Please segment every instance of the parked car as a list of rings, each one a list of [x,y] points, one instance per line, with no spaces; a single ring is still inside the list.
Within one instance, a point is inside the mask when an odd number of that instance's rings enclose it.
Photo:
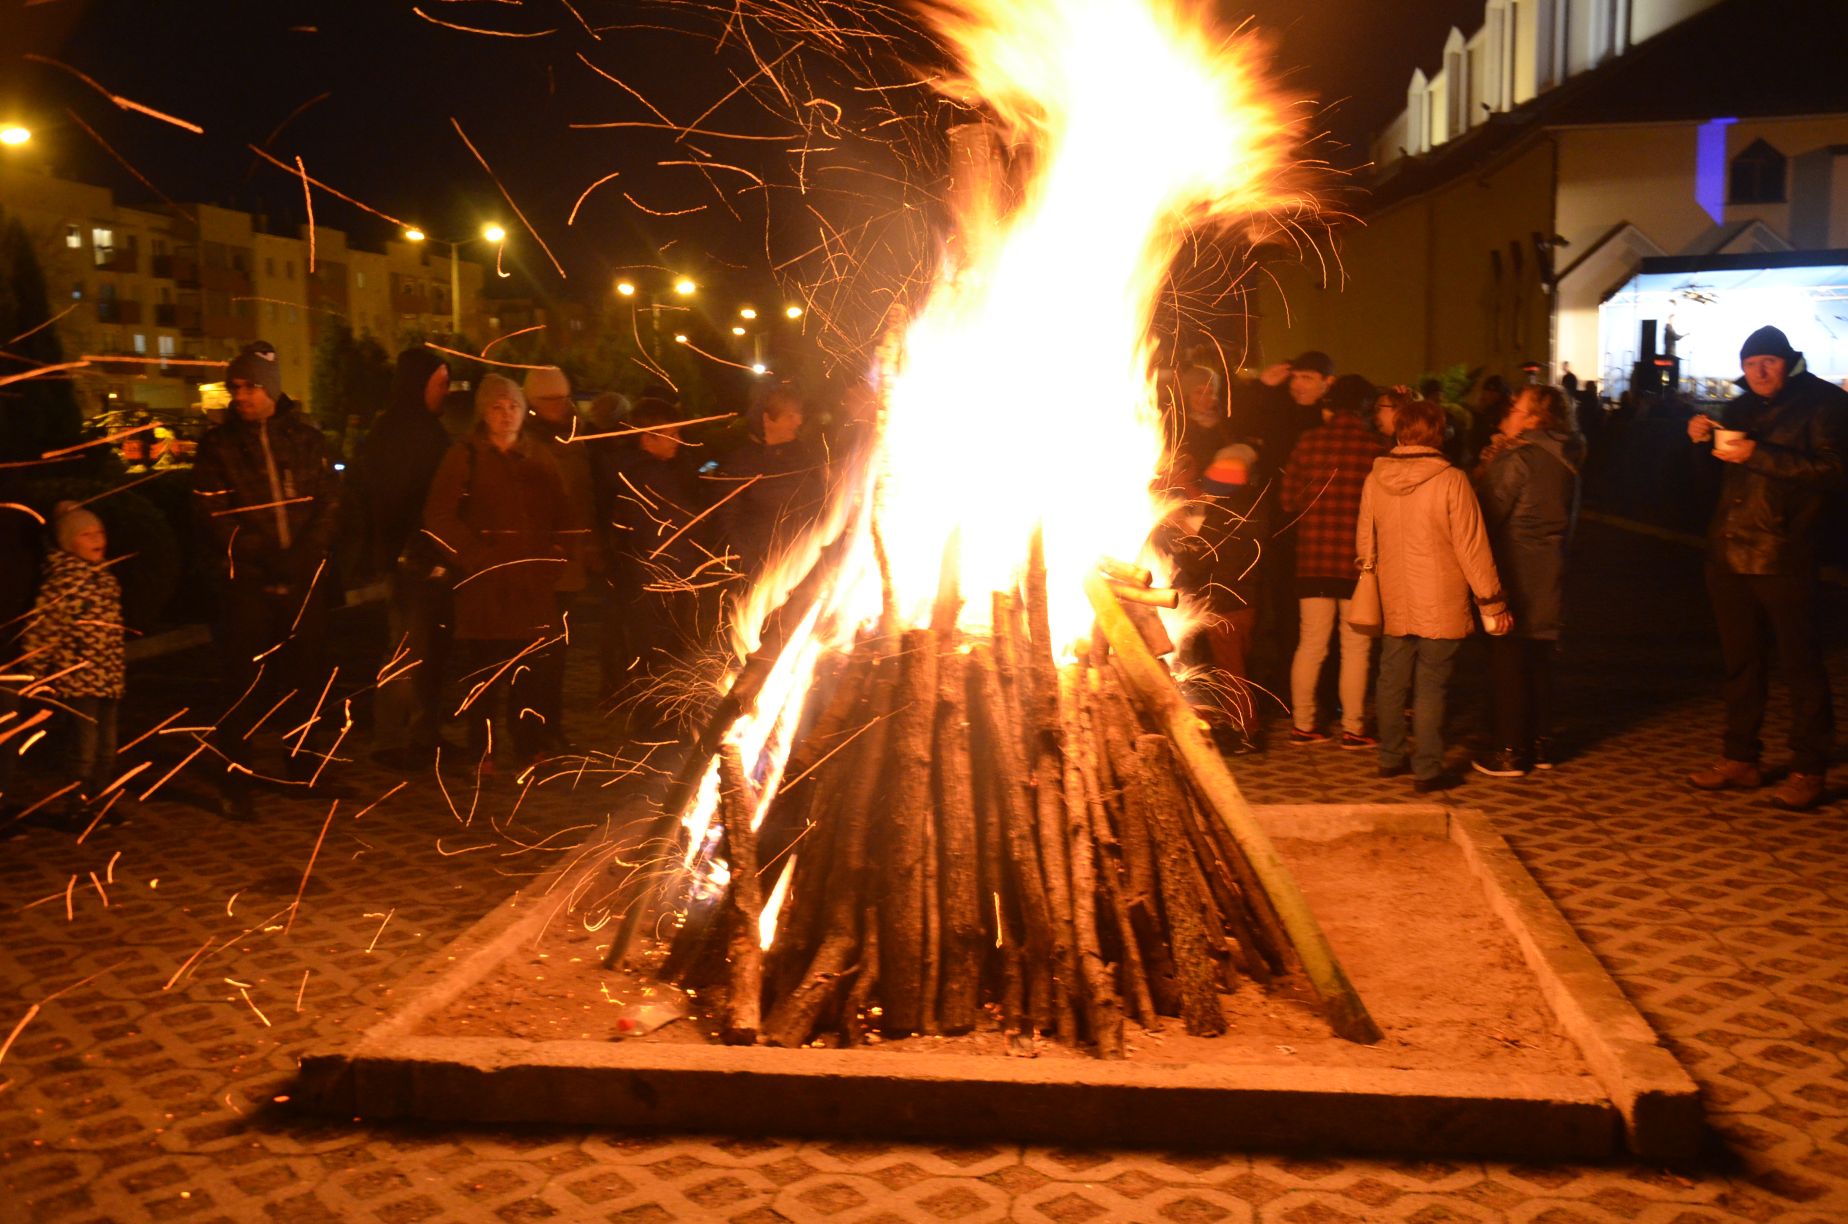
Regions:
[[[213,423],[201,413],[137,407],[109,410],[87,420],[83,428],[83,437],[88,441],[122,434],[115,444],[125,464],[132,469],[190,464],[199,440]]]

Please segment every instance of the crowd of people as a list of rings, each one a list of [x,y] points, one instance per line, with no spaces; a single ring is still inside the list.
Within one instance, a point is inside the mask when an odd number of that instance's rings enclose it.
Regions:
[[[1218,371],[1195,365],[1174,378],[1174,439],[1165,480],[1180,505],[1154,536],[1194,617],[1182,650],[1195,703],[1228,753],[1263,750],[1262,697],[1287,693],[1288,744],[1376,752],[1382,776],[1410,775],[1415,793],[1449,790],[1462,780],[1446,763],[1446,696],[1463,641],[1478,631],[1487,635],[1488,744],[1469,757],[1475,773],[1513,779],[1557,763],[1554,661],[1566,625],[1564,585],[1588,445],[1582,388],[1529,382],[1512,391],[1495,376],[1479,381],[1461,418],[1438,400],[1438,384],[1381,387],[1337,368],[1329,354],[1313,350],[1232,387],[1223,408]],[[1817,611],[1816,535],[1825,498],[1847,486],[1848,394],[1810,373],[1781,330],[1763,327],[1742,346],[1743,392],[1717,418],[1696,414],[1687,428],[1702,475],[1719,475],[1719,497],[1709,533],[1708,583],[1720,632],[1727,716],[1720,761],[1688,776],[1701,789],[1762,787],[1761,738],[1773,654],[1792,692],[1791,766],[1771,795],[1777,807],[1803,811],[1821,802],[1834,721]],[[1339,643],[1335,711],[1321,707],[1322,677],[1331,642]]]
[[[256,777],[316,785],[349,725],[327,706],[336,677],[325,650],[330,615],[345,580],[386,582],[388,620],[370,692],[370,752],[397,768],[425,767],[443,752],[487,774],[572,750],[565,674],[594,660],[602,709],[630,740],[667,735],[670,675],[719,636],[716,591],[747,587],[790,536],[815,519],[828,495],[827,456],[807,439],[803,400],[787,386],[770,389],[729,442],[690,456],[681,407],[662,395],[578,411],[564,370],[529,367],[521,381],[489,373],[472,389],[473,421],[459,437],[444,426],[452,373],[436,350],[415,346],[398,356],[392,393],[343,477],[322,434],[285,395],[275,349],[259,340],[226,365],[229,417],[199,441],[191,492],[216,586],[215,652],[222,666],[223,709],[199,747],[214,754],[222,813],[250,819]],[[1375,751],[1382,776],[1407,775],[1418,794],[1457,785],[1445,746],[1446,695],[1464,638],[1485,632],[1492,716],[1473,770],[1506,779],[1555,765],[1554,652],[1567,627],[1563,591],[1586,451],[1573,387],[1488,385],[1461,422],[1427,387],[1377,386],[1312,350],[1224,391],[1218,371],[1196,364],[1175,373],[1169,450],[1159,484],[1176,507],[1151,535],[1191,613],[1180,653],[1182,683],[1228,753],[1263,751],[1266,704],[1288,708],[1287,745]],[[1780,330],[1765,327],[1743,345],[1743,391],[1718,418],[1696,415],[1687,426],[1696,462],[1721,478],[1706,567],[1725,671],[1726,722],[1720,759],[1687,779],[1710,790],[1764,786],[1760,739],[1773,654],[1791,690],[1793,760],[1772,801],[1799,811],[1820,803],[1834,722],[1817,612],[1815,535],[1824,498],[1844,487],[1848,394],[1808,373]],[[90,820],[114,801],[117,709],[126,691],[121,602],[101,519],[78,503],[61,503],[53,514],[34,606],[8,622],[12,683],[0,684],[0,734],[10,738],[59,713],[69,819]],[[1322,706],[1322,674],[1332,645],[1339,652],[1332,709]],[[280,746],[280,762],[257,760],[257,744]],[[447,743],[444,728],[459,721],[466,743]],[[9,536],[7,566],[25,564]]]

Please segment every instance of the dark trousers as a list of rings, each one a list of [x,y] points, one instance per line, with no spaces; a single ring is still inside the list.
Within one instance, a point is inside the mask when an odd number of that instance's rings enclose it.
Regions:
[[[86,799],[93,799],[116,777],[116,766],[119,699],[103,697],[71,697],[64,702],[70,707],[66,762],[67,777],[80,783],[79,792]]]
[[[447,583],[399,573],[392,577],[386,653],[381,663],[384,677],[393,677],[380,684],[374,706],[373,732],[375,748],[426,750],[435,748],[447,713],[442,704],[443,683],[453,642],[454,592]]]
[[[1443,772],[1444,756],[1443,728],[1445,720],[1447,691],[1461,640],[1384,635],[1376,694],[1376,716],[1380,735],[1379,756],[1382,766],[1397,767],[1408,760],[1407,731],[1405,721],[1406,697],[1412,694],[1414,744],[1408,754],[1415,778],[1431,779]]]
[[[613,623],[605,629],[621,635],[620,664],[610,696],[615,707],[627,715],[633,735],[651,735],[663,729],[669,721],[662,706],[663,680],[696,650],[700,603],[696,592],[642,592],[626,599],[612,600]]]
[[[1723,750],[1726,759],[1756,763],[1762,748],[1760,737],[1767,702],[1770,663],[1774,652],[1788,689],[1791,708],[1790,745],[1794,772],[1822,774],[1828,761],[1833,731],[1832,693],[1824,662],[1817,616],[1816,577],[1811,573],[1744,576],[1710,563],[1705,573],[1722,649],[1726,719]]]
[[[564,740],[564,691],[568,649],[578,651],[580,659],[586,649],[585,639],[589,634],[594,595],[584,591],[558,593],[559,630],[567,634],[570,640],[560,640],[529,656],[533,668],[531,706],[539,716],[538,733],[539,739],[556,745]]]
[[[469,758],[476,761],[491,750],[510,751],[519,762],[530,759],[542,750],[547,739],[538,704],[542,699],[542,667],[545,651],[537,650],[519,655],[530,642],[509,640],[468,640],[455,643],[463,671],[460,718],[466,726]]]
[[[1488,644],[1492,685],[1492,717],[1496,747],[1511,750],[1521,756],[1531,756],[1536,739],[1551,735],[1553,712],[1553,660],[1557,643],[1550,639],[1521,638],[1511,634],[1489,637]]]
[[[232,580],[223,588],[219,619],[214,627],[215,646],[223,667],[222,680],[227,707],[209,741],[231,762],[249,767],[256,734],[282,735],[307,721],[330,676],[325,647],[331,599],[323,588],[268,590],[260,581]],[[309,772],[317,760],[309,755],[302,738],[303,749],[292,756]],[[322,705],[322,722],[338,721],[339,709]]]
[[[1242,607],[1230,611],[1209,613],[1183,644],[1181,652],[1184,662],[1217,670],[1203,683],[1190,682],[1185,686],[1190,703],[1203,711],[1210,721],[1229,724],[1249,733],[1256,730],[1256,718],[1249,673],[1249,660],[1259,616],[1258,608]]]

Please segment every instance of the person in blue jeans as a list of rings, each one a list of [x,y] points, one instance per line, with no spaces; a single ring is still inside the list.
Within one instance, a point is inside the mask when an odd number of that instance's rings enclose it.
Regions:
[[[1396,413],[1394,450],[1375,460],[1362,492],[1356,539],[1358,567],[1377,573],[1384,635],[1376,698],[1381,775],[1391,777],[1411,771],[1418,794],[1446,790],[1460,782],[1458,776],[1444,768],[1443,730],[1447,687],[1460,642],[1475,629],[1472,604],[1489,634],[1505,634],[1513,627],[1475,493],[1467,476],[1441,452],[1445,421],[1439,406],[1416,400]],[[1408,690],[1412,696],[1414,741],[1408,750],[1404,712]]]

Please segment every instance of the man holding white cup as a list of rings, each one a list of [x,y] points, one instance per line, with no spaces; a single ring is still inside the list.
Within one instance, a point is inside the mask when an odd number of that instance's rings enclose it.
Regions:
[[[1759,762],[1771,656],[1764,633],[1768,625],[1791,698],[1791,770],[1773,793],[1772,804],[1788,810],[1807,810],[1821,802],[1833,728],[1832,702],[1818,622],[1816,533],[1826,497],[1848,481],[1848,394],[1808,372],[1782,330],[1768,325],[1750,335],[1741,350],[1744,392],[1727,404],[1722,421],[1698,414],[1689,421],[1688,436],[1693,443],[1713,442],[1713,457],[1724,463],[1719,500],[1708,534],[1707,582],[1720,638],[1727,712],[1722,758],[1689,776],[1690,785],[1709,790],[1752,789],[1764,784]]]

